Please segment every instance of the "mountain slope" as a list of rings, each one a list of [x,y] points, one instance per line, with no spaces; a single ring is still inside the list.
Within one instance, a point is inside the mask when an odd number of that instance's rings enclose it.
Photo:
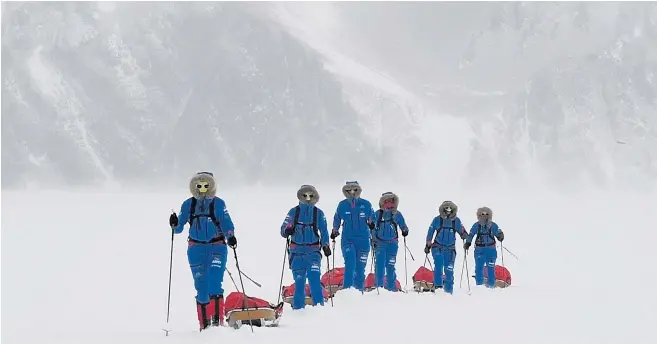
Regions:
[[[377,156],[354,123],[357,115],[342,98],[341,87],[318,61],[316,55],[296,42],[294,38],[270,23],[260,20],[241,4],[108,4],[83,3],[67,4],[3,3],[2,98],[3,187],[23,186],[27,182],[75,185],[97,184],[108,181],[135,183],[187,179],[190,170],[209,169],[219,171],[224,182],[267,182],[287,180],[313,175],[317,178],[342,178],[330,170],[338,164],[343,174],[371,167]]]

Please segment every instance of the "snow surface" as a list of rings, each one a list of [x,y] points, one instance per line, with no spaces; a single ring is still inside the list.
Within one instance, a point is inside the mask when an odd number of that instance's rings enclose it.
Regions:
[[[534,190],[523,192],[480,190],[476,192],[445,192],[438,196],[420,188],[397,189],[411,233],[407,241],[416,261],[408,260],[409,288],[412,274],[422,263],[425,232],[443,198],[453,199],[460,206],[459,215],[468,226],[473,222],[476,207],[486,204],[495,211],[495,219],[506,232],[505,244],[520,260],[504,252],[504,262],[513,275],[513,286],[503,290],[474,289],[469,297],[465,280],[461,290],[458,285],[464,251],[457,249],[455,295],[373,292],[363,295],[348,291],[338,292],[334,305],[294,312],[287,305],[279,328],[256,328],[253,335],[247,325],[238,330],[220,328],[201,333],[197,332],[193,285],[186,258],[185,234],[175,237],[170,327],[173,331],[167,338],[161,329],[165,326],[169,264],[170,236],[167,217],[188,195],[186,190],[143,192],[2,192],[2,343],[73,343],[238,343],[398,343],[441,342],[464,343],[654,343],[652,327],[657,323],[657,287],[654,220],[656,195],[595,193],[560,195]],[[278,231],[288,209],[296,205],[295,190],[276,188],[219,190],[236,224],[240,265],[244,272],[262,284],[261,289],[244,279],[247,293],[276,303],[285,245]],[[317,185],[322,196],[319,205],[331,220],[340,195],[340,185]],[[362,181],[364,196],[376,204],[378,196],[391,186]],[[399,281],[405,286],[403,249],[397,260]],[[227,274],[224,283],[227,293],[235,290]],[[231,254],[227,264],[236,278],[235,261]],[[285,269],[284,284],[292,283],[291,272]],[[342,266],[342,255],[337,247],[336,266]],[[471,254],[467,262],[472,275],[474,263]]]

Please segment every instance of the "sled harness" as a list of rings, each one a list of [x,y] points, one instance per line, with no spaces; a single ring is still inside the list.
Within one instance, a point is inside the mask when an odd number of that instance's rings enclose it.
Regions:
[[[188,239],[189,242],[206,244],[220,242],[225,242],[225,238],[222,231],[220,223],[217,219],[215,213],[215,198],[212,199],[209,205],[209,214],[195,214],[196,210],[197,200],[194,196],[191,199],[189,218],[188,222],[191,228],[194,220],[203,217],[209,217],[217,228],[220,233],[222,233],[208,241],[200,241],[189,238]]]
[[[313,220],[311,224],[308,224],[299,222],[300,210],[301,212],[300,206],[295,206],[295,213],[293,222],[296,229],[297,225],[307,226],[311,226],[314,234],[318,238],[317,242],[309,244],[299,244],[292,242],[290,243],[299,246],[312,246],[321,244],[319,240],[320,236],[317,223],[317,218],[318,208],[313,205]]]
[[[384,211],[380,209],[376,211],[379,212],[377,223],[377,226],[382,223],[390,222],[394,228],[395,234],[394,238],[391,240],[397,239],[398,237],[398,225],[394,219],[395,213],[391,213],[391,215],[390,219],[384,219],[383,216]],[[376,235],[378,239],[383,240],[377,234],[377,235]]]
[[[483,226],[480,224],[478,224],[477,232],[475,240],[475,247],[485,247],[494,246],[496,245],[496,241],[494,236],[493,236],[491,228],[488,228],[488,231],[483,233],[481,232]],[[483,244],[483,239],[486,235],[491,238],[492,242],[487,244]]]

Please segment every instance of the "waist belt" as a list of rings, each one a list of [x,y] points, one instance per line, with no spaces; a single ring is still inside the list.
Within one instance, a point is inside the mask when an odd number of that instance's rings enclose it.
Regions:
[[[320,242],[319,241],[314,243],[306,244],[299,244],[291,241],[290,243],[290,247],[295,246],[295,247],[298,246],[310,247],[313,246],[319,246],[320,244]]]
[[[455,244],[449,245],[445,245],[435,242],[430,246],[435,247],[451,249],[455,248]]]
[[[211,244],[215,243],[220,242],[225,244],[225,237],[222,235],[218,235],[220,236],[215,237],[208,241],[202,241],[193,239],[189,237],[187,238],[188,242],[202,244]]]
[[[496,242],[491,242],[493,243],[485,244],[479,244],[475,243],[475,247],[486,247],[495,246],[496,244]]]

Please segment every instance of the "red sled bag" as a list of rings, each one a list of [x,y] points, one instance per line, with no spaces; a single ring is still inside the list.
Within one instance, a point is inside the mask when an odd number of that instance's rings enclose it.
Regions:
[[[283,287],[281,293],[284,302],[292,305],[294,293],[295,293],[295,285],[294,283],[290,285]],[[305,305],[312,305],[313,303],[311,295],[310,288],[309,284],[306,284],[304,290],[305,288]],[[323,295],[325,302],[330,297],[329,292],[323,287]]]
[[[429,292],[434,290],[434,272],[426,267],[422,266],[415,273],[412,278],[414,291],[419,292],[417,293],[424,292]],[[443,282],[445,278],[443,274]]]
[[[508,269],[499,265],[495,265],[495,276],[496,280],[494,285],[499,288],[505,288],[511,286],[511,275]],[[484,268],[484,284],[486,284],[487,278],[487,270],[489,269]]]
[[[367,292],[371,291],[376,289],[375,277],[375,273],[369,273],[365,280],[364,286],[364,290]],[[403,291],[400,283],[397,279],[395,282],[396,290],[399,291]],[[384,286],[387,281],[387,276],[384,276]]]
[[[249,324],[261,327],[274,327],[278,326],[279,321],[282,315],[284,303],[282,302],[277,305],[274,305],[262,299],[254,297],[246,297],[242,292],[231,292],[225,300],[224,306],[225,308],[225,314],[228,325],[237,329],[244,324]]]
[[[321,280],[322,285],[327,289],[331,297],[338,291],[342,289],[344,280],[344,267],[339,267],[328,271],[322,275]]]

